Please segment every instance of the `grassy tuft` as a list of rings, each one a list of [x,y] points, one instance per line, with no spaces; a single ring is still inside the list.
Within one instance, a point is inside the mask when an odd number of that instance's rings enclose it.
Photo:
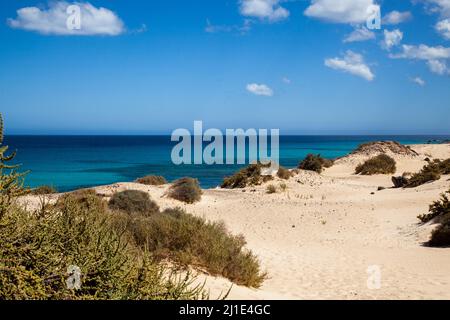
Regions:
[[[169,197],[183,202],[191,204],[201,200],[202,191],[200,187],[197,179],[185,177],[175,181],[170,188],[168,194]]]
[[[328,168],[332,166],[333,165],[333,161],[329,159],[325,159],[320,156],[321,155],[308,154],[305,159],[301,162],[299,163],[298,168],[299,169],[320,173],[322,172],[324,168]]]
[[[441,195],[441,199],[432,203],[430,206],[429,213],[418,217],[423,223],[429,222],[430,221],[434,222],[439,223],[439,226],[432,232],[430,240],[427,243],[427,245],[435,247],[439,247],[450,246],[450,202],[449,198],[446,194],[450,194],[450,190],[445,193]]]
[[[287,180],[291,178],[293,175],[293,173],[289,170],[285,168],[280,166],[277,172],[277,176],[281,179]]]
[[[109,208],[113,210],[123,211],[129,214],[138,213],[138,214],[149,215],[159,212],[159,207],[150,197],[148,193],[142,191],[134,190],[126,190],[119,192],[115,193],[111,198],[109,202]]]
[[[58,193],[58,191],[54,188],[55,187],[43,185],[45,186],[40,186],[30,190],[30,194],[35,195],[46,195]]]
[[[386,174],[394,174],[396,171],[396,163],[394,159],[385,154],[381,154],[371,158],[356,167],[355,172],[357,174],[365,175]]]
[[[271,184],[267,186],[266,191],[267,194],[273,194],[277,192],[277,191],[276,187],[272,184]]]
[[[167,182],[165,178],[161,176],[158,176],[151,175],[136,179],[136,181],[135,182],[146,185],[152,185],[157,186],[167,184]]]
[[[233,189],[240,188],[244,188],[248,186],[253,186],[262,184],[262,183],[270,180],[273,178],[270,176],[262,176],[261,174],[262,168],[270,167],[270,164],[266,165],[260,163],[252,164],[240,170],[233,175],[225,178],[220,188]]]

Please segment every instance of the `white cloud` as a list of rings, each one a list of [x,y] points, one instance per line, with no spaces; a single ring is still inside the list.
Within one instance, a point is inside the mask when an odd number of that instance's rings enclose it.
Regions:
[[[278,21],[285,19],[289,17],[289,11],[280,5],[280,0],[241,0],[240,5],[240,13],[245,16],[250,17],[254,17],[262,19],[266,19],[273,22]]]
[[[420,86],[425,86],[426,82],[421,78],[420,77],[417,77],[413,78],[410,80]]]
[[[445,47],[441,46],[432,47],[422,44],[418,46],[410,45],[402,45],[402,52],[398,54],[391,54],[390,57],[396,59],[406,59],[427,60],[433,60],[446,59],[450,58],[450,48]]]
[[[384,32],[384,39],[381,45],[383,49],[390,50],[393,46],[398,46],[401,42],[403,38],[403,33],[398,29],[392,30],[394,31],[389,31],[385,29]]]
[[[252,83],[251,84],[247,84],[246,89],[253,94],[261,96],[273,96],[273,91],[271,88],[264,84],[260,84]]]
[[[348,35],[346,37],[343,41],[344,43],[353,42],[358,42],[363,41],[370,40],[375,38],[375,33],[369,30],[365,27],[359,27],[361,28],[357,28],[352,32]]]
[[[391,11],[383,17],[382,22],[383,24],[390,25],[395,25],[408,21],[412,18],[412,16],[411,12],[407,11],[403,12],[395,11]]]
[[[450,59],[450,48],[441,46],[431,47],[422,44],[418,46],[408,45],[402,45],[402,52],[397,54],[391,54],[390,57],[396,59],[405,59],[422,60],[426,61],[429,69],[432,72],[439,75],[450,75],[450,69],[447,65],[446,59]]]
[[[249,19],[245,19],[242,25],[213,25],[207,18],[207,24],[204,31],[208,33],[235,32],[243,35],[248,33],[251,29],[251,22]]]
[[[352,51],[348,50],[345,54],[343,58],[338,58],[338,57],[327,59],[325,61],[325,65],[333,69],[342,71],[357,76],[364,78],[368,81],[372,81],[375,77],[371,70],[369,66],[365,64],[363,56]]]
[[[311,0],[310,6],[305,10],[304,14],[307,16],[327,21],[338,23],[342,23],[359,24],[367,21],[373,11],[379,9],[379,5],[375,5],[374,0]]]
[[[429,11],[438,13],[442,16],[440,17],[449,18],[450,16],[450,0],[423,0],[428,7],[429,7]]]
[[[445,39],[450,40],[450,19],[445,19],[440,21],[436,24],[435,28]]]
[[[50,2],[48,9],[41,9],[37,7],[25,7],[17,10],[17,17],[8,19],[7,22],[10,27],[32,31],[47,35],[106,35],[113,36],[121,34],[125,31],[124,25],[120,18],[113,12],[108,9],[101,7],[97,8],[87,2],[76,2],[70,4],[64,1]],[[68,28],[67,21],[71,14],[66,12],[70,5],[75,5],[79,6],[81,15],[80,25],[79,29]]]
[[[428,66],[431,72],[435,73],[439,75],[443,75],[450,74],[450,70],[447,65],[445,61],[433,60],[429,60],[427,63]]]

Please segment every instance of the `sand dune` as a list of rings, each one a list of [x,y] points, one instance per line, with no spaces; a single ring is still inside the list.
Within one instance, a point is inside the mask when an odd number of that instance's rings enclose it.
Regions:
[[[148,191],[161,207],[181,206],[191,213],[212,220],[223,220],[233,233],[243,233],[251,250],[256,253],[269,276],[260,289],[256,290],[233,285],[229,298],[236,299],[450,299],[450,248],[438,249],[421,246],[428,238],[433,225],[418,225],[417,215],[428,212],[428,205],[450,186],[449,176],[444,176],[438,181],[412,189],[391,189],[391,177],[386,175],[366,177],[353,175],[354,167],[371,155],[354,154],[338,160],[335,165],[320,175],[316,173],[301,171],[287,182],[287,191],[274,194],[266,194],[264,185],[243,190],[206,189],[200,203],[186,205],[163,196],[168,186],[155,187],[129,183],[123,183],[95,188],[98,192],[107,196],[118,190],[137,189]],[[413,145],[418,156],[392,155],[397,159],[398,173],[418,171],[425,163],[424,158],[450,158],[450,145]],[[231,284],[227,279],[207,277],[207,285],[213,298],[228,290]],[[367,271],[370,266],[377,266],[381,273],[381,288],[371,290],[367,284],[369,276]],[[389,189],[377,191],[378,185]],[[282,182],[277,179],[271,183],[277,184]],[[27,201],[32,202],[37,200],[29,197]]]

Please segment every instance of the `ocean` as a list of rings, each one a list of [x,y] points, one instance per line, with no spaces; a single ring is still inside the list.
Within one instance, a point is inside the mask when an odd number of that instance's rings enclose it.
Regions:
[[[26,177],[25,184],[30,187],[49,185],[55,187],[60,193],[76,189],[120,182],[129,182],[146,175],[162,175],[169,181],[186,176],[197,178],[203,188],[213,188],[220,184],[225,176],[231,175],[243,165],[174,165],[171,161],[171,150],[176,143],[171,141],[169,136],[6,136],[4,143],[9,146],[11,150],[17,150],[17,156],[14,161],[21,164],[21,171],[30,171]],[[371,141],[388,140],[394,140],[406,144],[426,143],[431,140],[440,140],[449,139],[449,136],[280,136],[280,164],[288,168],[293,168],[309,153],[319,154],[327,158],[334,158],[346,155],[362,143]]]

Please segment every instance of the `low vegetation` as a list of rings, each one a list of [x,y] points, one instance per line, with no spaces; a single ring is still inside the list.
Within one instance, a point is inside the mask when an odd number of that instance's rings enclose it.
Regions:
[[[109,208],[112,210],[116,210],[125,212],[129,214],[138,213],[136,214],[148,215],[159,212],[159,206],[152,200],[147,192],[140,191],[136,190],[127,190],[115,193],[111,198],[109,202]]]
[[[300,169],[310,171],[314,171],[318,173],[322,172],[324,168],[328,168],[332,166],[333,165],[333,161],[329,159],[322,158],[321,155],[308,154],[304,160],[298,165],[298,169]]]
[[[248,186],[253,186],[260,185],[265,182],[272,180],[274,178],[271,176],[264,176],[261,174],[262,168],[266,168],[270,167],[270,164],[266,165],[259,163],[255,164],[252,164],[247,167],[242,169],[233,175],[229,177],[225,178],[221,186],[221,188],[229,189],[244,188]]]
[[[45,195],[54,194],[58,192],[54,187],[43,185],[45,186],[40,186],[30,190],[30,194],[35,195]]]
[[[161,176],[150,175],[148,176],[143,177],[136,179],[136,181],[135,182],[146,185],[152,185],[157,186],[167,184],[167,182],[165,178]]]
[[[164,211],[147,216],[133,216],[121,214],[115,216],[117,227],[120,231],[124,227],[137,245],[143,248],[148,248],[158,260],[170,260],[181,266],[196,266],[212,275],[225,277],[238,284],[253,287],[259,287],[266,276],[260,269],[258,261],[252,253],[244,248],[245,242],[244,237],[231,235],[222,222],[208,222],[203,219],[189,214],[180,209],[169,209]]]
[[[266,189],[266,193],[269,194],[273,194],[277,192],[277,190],[275,186],[276,185],[270,184],[269,184]]]
[[[287,180],[291,178],[293,175],[293,173],[289,170],[285,168],[280,166],[277,172],[277,176],[281,179]]]
[[[381,154],[376,156],[369,159],[356,167],[355,172],[357,174],[365,175],[388,174],[394,174],[396,171],[396,163],[394,159],[389,156],[385,154]]]
[[[431,237],[427,244],[428,245],[437,247],[450,246],[450,202],[449,198],[446,194],[450,194],[450,190],[445,193],[441,195],[441,199],[432,203],[430,206],[429,213],[418,217],[423,223],[430,222],[430,221],[434,222],[439,223],[438,227],[432,231]]]
[[[201,200],[202,191],[200,187],[197,179],[186,177],[174,181],[168,192],[169,197],[183,202],[191,204]]]
[[[426,165],[418,172],[414,174],[412,174],[404,188],[412,188],[417,187],[426,183],[427,183],[438,180],[441,178],[441,171],[439,166],[436,161],[435,161]]]

